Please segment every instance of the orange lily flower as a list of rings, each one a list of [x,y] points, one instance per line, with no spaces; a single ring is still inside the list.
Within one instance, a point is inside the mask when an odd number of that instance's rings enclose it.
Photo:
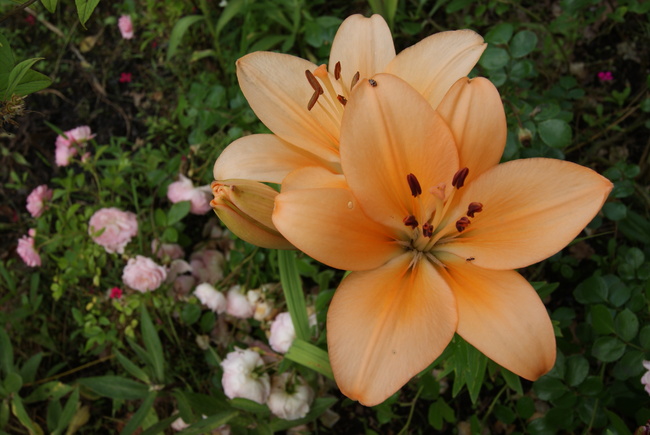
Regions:
[[[354,14],[343,22],[333,41],[328,71],[325,65],[318,66],[306,60],[289,55],[270,52],[256,52],[245,56],[237,61],[237,74],[242,91],[257,116],[274,134],[255,134],[239,139],[228,146],[215,163],[214,176],[216,180],[241,179],[278,183],[292,170],[306,166],[321,166],[335,173],[340,173],[339,142],[340,123],[351,89],[358,80],[371,77],[380,72],[388,72],[399,76],[411,84],[436,107],[449,89],[458,79],[467,75],[476,63],[486,46],[481,36],[470,30],[449,31],[435,34],[396,55],[390,31],[382,17],[378,15],[367,18]]]
[[[319,166],[298,169],[287,176],[275,201],[273,224],[289,241],[315,259],[333,267],[354,271],[341,282],[329,307],[327,322],[329,355],[335,378],[343,394],[368,406],[381,403],[440,355],[456,333],[498,364],[527,379],[535,380],[553,367],[556,354],[553,328],[545,307],[531,285],[515,271],[553,255],[569,243],[599,211],[613,184],[592,170],[569,162],[539,157],[497,164],[505,141],[505,122],[500,121],[504,109],[497,94],[485,79],[458,82],[436,111],[420,93],[394,75],[380,74],[355,86],[342,120],[340,139],[342,175],[336,175]]]

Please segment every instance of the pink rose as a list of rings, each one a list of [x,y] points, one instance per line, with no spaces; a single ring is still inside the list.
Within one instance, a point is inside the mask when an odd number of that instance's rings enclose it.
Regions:
[[[227,302],[225,296],[221,292],[216,290],[213,286],[207,283],[199,284],[194,291],[194,295],[198,298],[201,303],[217,314],[223,314],[226,310]]]
[[[170,260],[174,260],[179,259],[185,256],[185,252],[181,246],[177,244],[160,244],[158,240],[154,239],[151,244],[151,250],[159,259],[164,260],[167,258]]]
[[[138,232],[138,222],[135,214],[131,212],[125,212],[115,208],[104,208],[95,212],[89,221],[89,233],[95,242],[104,247],[107,253],[124,253],[124,248]],[[104,230],[101,234],[95,235],[103,229]]]
[[[304,382],[299,376],[293,376],[288,371],[281,374],[273,376],[271,392],[266,402],[273,414],[285,420],[294,420],[305,417],[310,409],[310,405],[314,397],[314,393],[311,387]]]
[[[240,286],[237,285],[230,288],[227,294],[227,303],[226,312],[234,317],[245,319],[253,317],[254,313],[254,305],[252,305],[244,294],[240,293]]]
[[[133,24],[130,15],[122,15],[118,20],[118,25],[121,35],[123,39],[131,39],[134,37],[134,33]]]
[[[77,149],[74,147],[61,146],[57,145],[55,151],[55,162],[57,166],[62,167],[69,165],[70,161],[77,153]]]
[[[41,258],[39,254],[36,250],[34,246],[35,242],[34,235],[35,237],[35,229],[30,229],[27,235],[21,237],[18,241],[18,245],[16,250],[18,254],[28,267],[34,267],[41,266]]]
[[[205,282],[213,284],[219,281],[223,278],[223,270],[222,270],[225,259],[221,251],[205,249],[200,251],[194,252],[190,257],[190,264],[192,268],[192,273],[196,278],[198,282]]]
[[[165,268],[157,264],[149,258],[138,255],[136,257],[129,260],[123,271],[122,279],[124,283],[135,290],[142,292],[152,291],[155,290],[165,281],[167,273]]]
[[[56,145],[55,154],[55,162],[59,167],[66,166],[70,163],[70,159],[78,153],[78,148],[84,146],[87,141],[96,136],[91,133],[90,127],[86,126],[80,126],[68,131],[67,131],[62,135],[57,136],[55,144]],[[86,158],[88,153],[84,153],[84,157]]]
[[[109,292],[109,298],[112,299],[119,299],[121,298],[123,294],[123,290],[118,287],[113,287]]]
[[[46,185],[41,185],[32,190],[32,191],[27,198],[27,203],[26,207],[32,217],[37,218],[41,216],[46,207],[44,203],[52,199],[53,191]]]
[[[645,369],[647,370],[645,374],[641,377],[641,382],[644,386],[646,392],[650,395],[650,361],[645,361],[645,359],[642,363]]]
[[[270,393],[270,382],[268,373],[259,373],[263,368],[264,362],[258,353],[249,349],[244,350],[235,348],[235,351],[228,353],[226,357],[221,364],[223,370],[222,385],[226,396],[232,399],[238,397],[249,399],[261,404],[265,403]]]
[[[288,351],[296,337],[295,329],[291,319],[290,313],[286,312],[278,314],[271,324],[270,331],[269,344],[274,351],[280,353],[285,353]]]
[[[194,214],[201,215],[205,214],[211,210],[210,202],[213,196],[212,191],[209,185],[199,187],[195,188],[191,180],[180,173],[178,181],[171,183],[168,187],[167,195],[169,200],[173,203],[184,201],[190,201],[191,207],[190,212]]]

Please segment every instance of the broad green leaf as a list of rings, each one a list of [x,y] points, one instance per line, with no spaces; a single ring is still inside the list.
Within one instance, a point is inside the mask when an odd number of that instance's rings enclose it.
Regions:
[[[204,419],[202,419],[192,425],[188,428],[180,432],[179,435],[200,435],[208,433],[217,428],[227,423],[238,415],[240,411],[230,410],[217,413],[218,414],[211,415]]]
[[[592,276],[581,283],[577,286],[573,294],[576,300],[583,305],[586,304],[602,302],[607,300],[608,292],[608,287],[606,282],[601,276]]]
[[[113,351],[118,361],[127,372],[136,378],[145,383],[150,383],[150,379],[148,375],[139,367],[116,349],[113,350]]]
[[[560,397],[568,391],[567,387],[564,383],[557,379],[547,375],[542,377],[533,384],[533,389],[541,400],[552,400],[556,399]]]
[[[13,93],[19,96],[25,96],[49,87],[53,81],[49,77],[39,72],[32,70],[28,70],[18,85],[14,89]]]
[[[5,390],[8,394],[14,394],[18,393],[21,388],[23,384],[23,379],[18,373],[14,371],[15,372],[11,372],[5,377],[3,385]]]
[[[645,370],[643,363],[645,356],[643,352],[637,350],[633,350],[625,353],[623,357],[617,362],[611,372],[616,379],[623,381],[632,378],[639,378]]]
[[[627,207],[625,204],[618,202],[609,202],[604,204],[602,211],[607,218],[613,221],[619,221],[623,219],[627,216]]]
[[[188,215],[190,211],[191,205],[190,201],[181,201],[173,204],[168,212],[167,217],[167,225],[171,226],[178,222]]]
[[[152,367],[157,382],[163,382],[164,378],[164,364],[165,366],[162,344],[155,328],[152,322],[146,307],[142,304],[141,319],[141,330],[144,343],[150,357],[151,357]]]
[[[13,347],[9,337],[4,328],[0,328],[0,371],[5,374],[5,376],[14,371],[13,351]]]
[[[205,19],[205,17],[201,15],[190,15],[182,18],[177,21],[172,30],[170,37],[169,44],[167,52],[166,60],[168,61],[175,55],[184,35],[190,26]],[[229,6],[233,2],[229,2]]]
[[[75,388],[73,392],[68,399],[59,417],[58,423],[55,430],[53,431],[53,435],[57,435],[63,433],[63,431],[68,425],[73,418],[78,409],[79,399],[80,393],[78,388]]]
[[[501,366],[501,374],[509,388],[510,388],[520,395],[523,395],[523,389],[521,384],[521,380],[519,376],[506,369]]]
[[[565,379],[568,386],[574,387],[580,385],[584,381],[588,374],[589,370],[589,364],[586,358],[581,355],[574,355],[567,358],[566,363],[566,368]]]
[[[616,316],[615,324],[616,330],[617,335],[623,340],[628,342],[633,340],[636,336],[638,332],[639,328],[639,321],[637,317],[633,312],[626,308],[622,311]]]
[[[497,70],[506,66],[510,58],[509,54],[505,49],[497,47],[492,46],[488,46],[480,58],[479,63],[482,67],[488,70]]]
[[[538,125],[538,132],[543,142],[550,147],[561,149],[566,147],[571,143],[572,137],[572,131],[570,125],[565,121],[558,119],[550,119],[540,122]]]
[[[463,385],[467,385],[472,403],[476,403],[485,375],[487,364],[487,357],[460,337],[456,336],[454,340],[456,344],[453,358],[456,377],[452,390],[453,397],[458,394]]]
[[[132,400],[146,398],[149,392],[149,387],[146,385],[121,376],[108,375],[104,376],[83,378],[78,380],[79,383],[93,391],[97,394],[114,399]]]
[[[510,48],[510,52],[513,58],[520,58],[525,56],[533,51],[537,44],[538,39],[536,34],[528,30],[524,30],[519,32],[513,37],[511,42],[509,46]]]
[[[289,350],[285,355],[286,358],[290,360],[310,368],[333,380],[334,379],[327,352],[314,345],[300,339],[296,338]]]
[[[24,363],[20,369],[20,374],[24,381],[24,382],[29,383],[33,382],[37,371],[43,358],[43,351],[33,355]]]
[[[246,0],[233,0],[228,2],[226,6],[220,15],[215,28],[215,37],[218,38],[220,34],[223,29],[228,23],[233,18],[241,11],[246,4]]]
[[[444,399],[439,399],[433,403],[429,406],[428,413],[428,421],[431,426],[438,431],[442,429],[443,425],[443,419],[449,423],[453,423],[455,420],[455,414],[453,409],[448,405]]]
[[[614,332],[614,321],[613,316],[610,310],[605,306],[601,304],[597,304],[592,306],[590,310],[591,318],[591,324],[593,328],[597,333],[602,334],[609,334]]]
[[[243,398],[233,398],[230,402],[231,406],[234,408],[249,412],[253,414],[261,417],[265,417],[269,416],[271,412],[269,408],[265,404],[261,404],[249,399]]]
[[[278,258],[279,268],[282,286],[290,315],[298,338],[303,340],[308,341],[310,337],[310,331],[304,296],[301,280],[297,269],[294,251],[284,250],[278,250]]]
[[[99,3],[100,0],[75,0],[76,5],[78,13],[79,19],[82,25],[84,25],[90,17],[96,7]]]
[[[43,58],[33,58],[21,62],[14,67],[11,71],[8,78],[7,83],[7,88],[5,89],[4,96],[5,100],[9,99],[14,92],[16,88],[21,82],[23,78],[35,63]]]
[[[509,23],[499,23],[490,29],[485,35],[484,40],[489,44],[505,44],[509,41],[513,34],[514,30],[514,26]]]
[[[50,13],[54,13],[55,12],[58,1],[59,0],[41,0],[41,2],[44,6]]]
[[[11,402],[11,409],[13,414],[28,431],[30,435],[42,435],[43,431],[40,426],[31,420],[23,404],[21,397],[17,395],[13,395]]]
[[[602,362],[612,362],[617,360],[624,354],[626,346],[622,341],[617,338],[609,336],[601,337],[595,340],[592,347],[592,355]]]
[[[138,406],[138,410],[134,413],[129,421],[120,433],[120,435],[129,435],[135,432],[141,425],[147,416],[153,405],[154,401],[157,396],[157,391],[149,391],[144,401]]]
[[[0,32],[0,74],[9,74],[13,68],[15,64],[15,59],[9,42],[5,36]],[[8,85],[0,80],[0,89],[5,87]]]

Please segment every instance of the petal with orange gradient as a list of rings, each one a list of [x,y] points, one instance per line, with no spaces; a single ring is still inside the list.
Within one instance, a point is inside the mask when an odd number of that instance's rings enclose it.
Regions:
[[[489,269],[504,270],[522,268],[548,258],[562,249],[576,237],[599,211],[612,188],[612,183],[591,169],[566,161],[542,158],[533,158],[509,162],[493,167],[460,191],[462,195],[453,210],[448,213],[450,227],[458,217],[465,214],[471,202],[481,202],[483,210],[471,219],[472,223],[460,234],[447,243],[436,246],[436,250],[446,251],[464,258],[474,258],[473,264]]]
[[[447,284],[432,264],[425,260],[416,261],[413,267],[408,267],[414,255],[410,252],[399,256],[380,268],[366,272],[354,272],[344,279],[335,294],[328,312],[327,323],[329,356],[336,381],[343,394],[367,406],[378,405],[405,384],[411,378],[432,363],[442,352],[453,336],[457,322],[456,301]]]
[[[538,295],[525,278],[514,271],[497,271],[484,269],[457,257],[453,261],[448,254],[443,260],[447,267],[443,272],[455,296],[458,308],[458,334],[492,360],[516,374],[530,380],[535,380],[550,370],[555,363],[556,353],[555,337],[551,321],[544,305]]]
[[[459,152],[459,166],[469,168],[469,173],[464,183],[468,183],[489,168],[498,164],[505,148],[507,132],[506,118],[501,98],[497,89],[489,80],[481,77],[470,79],[463,77],[456,82],[445,96],[436,110],[448,124],[453,135]]]
[[[332,117],[330,112],[324,109],[317,103],[310,112],[307,106],[314,92],[305,75],[306,70],[313,71],[317,66],[306,60],[290,55],[268,52],[256,52],[240,58],[237,62],[237,75],[241,89],[256,115],[271,131],[282,139],[298,146],[326,161],[338,161],[338,145],[340,118]],[[319,98],[327,98],[326,94]]]
[[[442,182],[449,182],[458,168],[458,153],[451,133],[445,122],[417,92],[403,80],[388,74],[379,74],[373,78],[375,86],[366,81],[357,85],[346,108],[341,127],[341,164],[348,183],[367,214],[377,221],[394,228],[404,229],[403,218],[413,213],[416,205],[407,182],[407,175],[415,174],[424,192]],[[427,193],[419,198],[425,208],[431,209],[435,201],[434,196]]]
[[[265,182],[280,183],[289,172],[301,167],[326,164],[307,152],[290,144],[271,134],[256,134],[240,138],[229,145],[224,149],[215,163],[213,173],[215,180],[238,179],[248,179]]]
[[[295,189],[281,193],[276,198],[272,218],[275,226],[292,244],[315,259],[333,267],[346,270],[364,270],[377,268],[404,251],[391,236],[387,229],[369,219],[360,208],[358,202],[348,189],[332,188]]]
[[[287,192],[291,190],[322,188],[329,188],[348,189],[349,187],[343,175],[338,173],[334,173],[318,166],[310,166],[296,169],[286,176],[282,182],[282,192]]]
[[[330,55],[329,71],[333,73],[336,63],[340,61],[341,69],[341,76],[344,86],[349,87],[355,73],[359,72],[361,78],[369,78],[378,73],[383,71],[396,54],[391,33],[384,19],[379,15],[374,15],[369,18],[356,14],[345,19],[339,28],[332,43]]]
[[[469,30],[456,30],[437,33],[428,37],[399,53],[391,62],[384,71],[401,77],[415,88],[428,100],[432,107],[436,108],[452,85],[460,78],[468,75],[479,59],[486,47],[482,37],[473,31]]]

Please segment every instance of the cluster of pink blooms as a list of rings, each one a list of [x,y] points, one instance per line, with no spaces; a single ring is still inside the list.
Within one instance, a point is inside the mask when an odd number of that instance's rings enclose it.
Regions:
[[[597,74],[599,80],[602,82],[612,81],[613,79],[613,75],[611,71],[602,71]]]
[[[95,242],[103,247],[107,253],[116,253],[123,254],[125,246],[137,235],[138,229],[138,224],[136,215],[131,212],[125,212],[117,208],[112,207],[110,208],[103,208],[95,212],[91,217],[89,221],[89,234]]]
[[[37,218],[41,216],[43,212],[47,207],[47,202],[51,200],[53,195],[53,191],[46,185],[41,185],[32,190],[32,191],[27,198],[27,203],[26,207],[32,217]]]
[[[85,146],[86,142],[96,136],[91,131],[90,127],[86,126],[80,126],[68,131],[67,131],[62,135],[57,136],[55,144],[55,162],[57,166],[61,167],[69,165],[71,159]],[[87,152],[82,155],[82,161],[84,161],[90,156]]]
[[[184,201],[190,201],[191,207],[190,212],[199,215],[203,215],[211,210],[210,202],[213,196],[212,191],[209,185],[197,187],[195,187],[190,179],[181,174],[180,173],[178,181],[172,183],[168,186],[167,195],[168,199],[173,203]]]
[[[27,235],[21,237],[18,241],[18,245],[16,250],[18,254],[28,267],[34,267],[41,266],[41,258],[35,247],[35,240],[34,238],[36,233],[34,229],[30,229]]]
[[[129,15],[122,15],[118,20],[118,27],[120,31],[121,35],[123,39],[132,39],[134,36],[134,30],[132,20]]]
[[[48,207],[48,202],[52,200],[53,192],[47,185],[41,185],[33,189],[27,198],[26,207],[31,216],[38,219]],[[23,236],[19,239],[16,251],[27,266],[31,267],[37,267],[42,265],[41,257],[35,246],[35,241],[36,229],[30,229],[27,235]]]
[[[124,283],[135,290],[142,292],[146,292],[155,290],[162,285],[167,277],[167,271],[164,267],[159,265],[149,258],[138,254],[135,258],[130,258],[123,271],[122,279]]]
[[[232,399],[237,397],[249,399],[261,404],[266,403],[273,414],[287,420],[293,420],[301,418],[307,415],[314,397],[314,392],[306,382],[298,376],[288,372],[275,375],[271,378],[264,370],[265,363],[260,354],[250,349],[236,349],[228,354],[221,364],[223,370],[222,385],[226,396]]]

